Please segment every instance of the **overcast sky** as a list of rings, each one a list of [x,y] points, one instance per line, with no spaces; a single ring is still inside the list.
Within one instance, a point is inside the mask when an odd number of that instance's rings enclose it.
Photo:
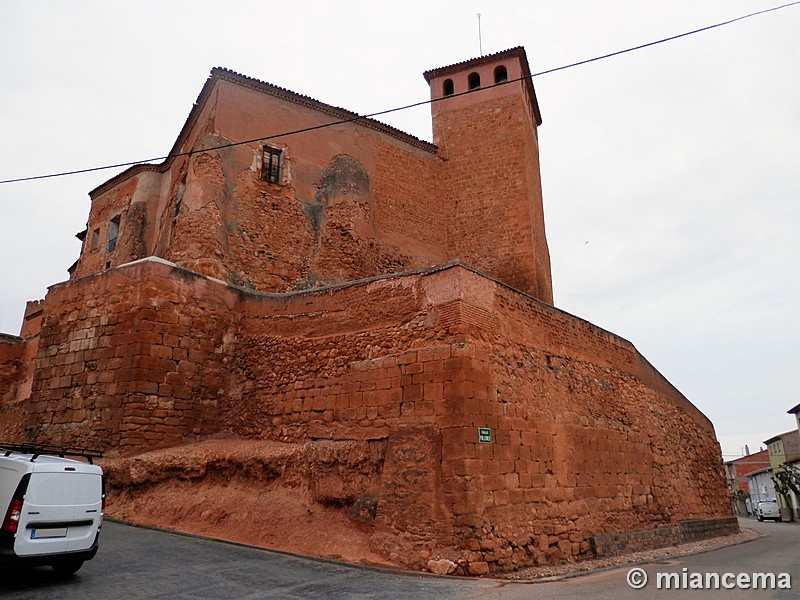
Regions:
[[[627,339],[713,422],[727,459],[737,457],[745,443],[756,451],[765,438],[795,428],[788,410],[800,400],[800,4],[656,46],[533,79],[544,120],[539,132],[546,225],[552,264],[555,305]],[[480,55],[523,45],[534,73],[686,32],[786,3],[779,0],[407,0],[403,2],[125,1],[53,1],[3,0],[0,4],[0,181],[163,156],[171,147],[212,67],[221,66],[359,113],[371,113],[428,99],[422,72]],[[0,185],[0,332],[18,334],[26,300],[42,298],[48,286],[64,280],[81,247],[74,235],[85,227],[89,209],[88,192],[123,169]],[[429,106],[384,116],[383,121],[426,140],[431,139]]]

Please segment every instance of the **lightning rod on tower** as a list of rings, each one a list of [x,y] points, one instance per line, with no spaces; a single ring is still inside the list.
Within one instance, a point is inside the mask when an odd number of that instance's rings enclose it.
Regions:
[[[478,23],[479,45],[479,55],[483,57],[482,47],[481,26],[481,13],[477,13]]]

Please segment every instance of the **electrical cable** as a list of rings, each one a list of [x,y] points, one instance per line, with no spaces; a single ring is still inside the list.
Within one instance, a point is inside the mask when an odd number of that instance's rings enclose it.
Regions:
[[[217,150],[289,136],[366,119],[372,119],[376,117],[420,106],[455,97],[479,92],[489,88],[478,88],[440,98],[426,100],[394,108],[363,115],[356,115],[350,118],[264,137],[238,142],[234,142],[200,150],[194,150],[142,160],[49,174],[4,180],[0,180],[0,184],[5,184],[67,176],[117,168],[148,164],[204,152]],[[610,53],[539,72],[504,82],[509,83],[517,82],[606,59],[672,41],[685,37],[732,24],[739,21],[794,6],[800,5],[800,0],[754,12],[690,31]]]

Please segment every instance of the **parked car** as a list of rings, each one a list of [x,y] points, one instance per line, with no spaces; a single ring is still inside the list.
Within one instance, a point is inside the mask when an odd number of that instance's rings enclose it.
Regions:
[[[105,493],[102,468],[92,463],[101,453],[87,450],[0,443],[0,566],[32,566],[49,565],[60,574],[71,574],[77,571],[85,561],[93,558],[98,550],[99,533],[103,522]],[[66,456],[80,457],[88,461],[71,459]]]
[[[778,505],[776,501],[759,501],[757,505],[756,515],[759,522],[763,522],[766,519],[772,519],[778,522],[782,522],[782,517]]]

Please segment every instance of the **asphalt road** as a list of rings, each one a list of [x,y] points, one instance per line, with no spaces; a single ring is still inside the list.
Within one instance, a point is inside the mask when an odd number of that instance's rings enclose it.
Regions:
[[[392,598],[414,600],[424,598],[466,598],[482,587],[492,587],[492,582],[455,580],[424,576],[388,573],[329,562],[306,559],[283,554],[107,522],[103,525],[99,553],[71,578],[59,579],[47,568],[32,569],[26,572],[0,572],[0,598],[11,600],[129,600],[148,599],[180,600],[309,599],[348,598],[365,599]]]
[[[12,600],[79,600],[193,599],[226,600],[279,598],[284,599],[330,598],[453,599],[507,600],[549,598],[635,599],[654,598],[800,598],[800,523],[760,523],[743,519],[742,525],[766,534],[762,538],[746,543],[692,556],[641,565],[651,581],[644,589],[633,589],[625,582],[629,567],[597,572],[567,580],[531,584],[433,577],[373,570],[316,560],[112,523],[104,524],[99,554],[72,577],[59,580],[48,567],[23,571],[0,571],[0,598]],[[654,586],[658,572],[682,573],[685,567],[689,572],[744,573],[759,572],[790,573],[793,590],[659,590]]]

